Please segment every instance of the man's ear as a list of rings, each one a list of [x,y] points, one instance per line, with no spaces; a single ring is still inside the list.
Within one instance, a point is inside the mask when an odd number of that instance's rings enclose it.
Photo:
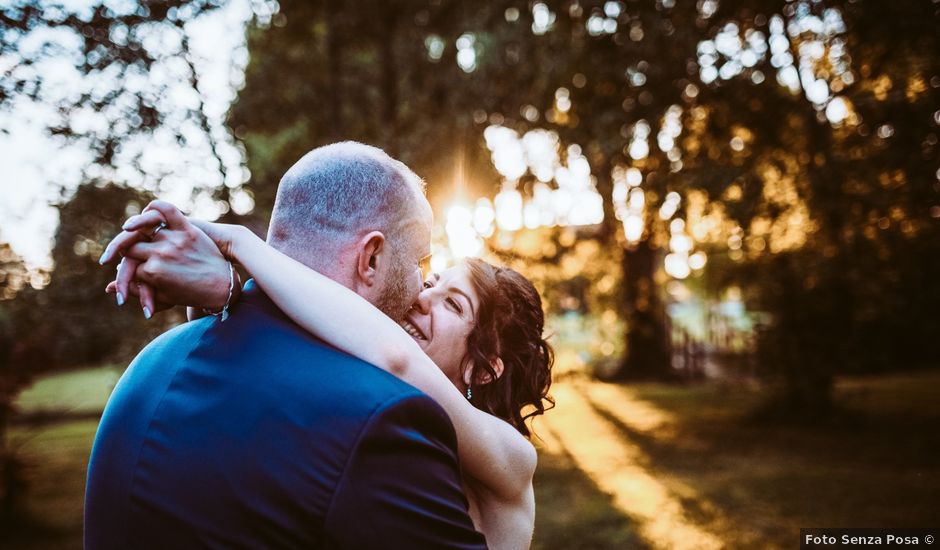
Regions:
[[[363,284],[367,286],[371,286],[375,283],[382,253],[385,247],[385,237],[383,233],[378,231],[372,231],[361,238],[357,244],[357,260],[356,269],[357,279]]]
[[[485,370],[481,370],[476,376],[472,384],[478,386],[488,384],[493,381],[491,374]],[[504,368],[503,361],[498,356],[490,360],[490,365],[495,372],[497,379],[502,375]],[[471,380],[473,376],[473,369],[468,366],[464,371],[463,380],[466,385],[471,386]]]

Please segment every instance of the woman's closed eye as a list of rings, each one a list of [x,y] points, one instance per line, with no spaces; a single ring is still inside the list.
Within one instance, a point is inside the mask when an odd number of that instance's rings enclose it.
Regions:
[[[446,299],[446,303],[451,306],[452,309],[457,313],[462,315],[463,309],[459,302],[453,298],[449,297]]]

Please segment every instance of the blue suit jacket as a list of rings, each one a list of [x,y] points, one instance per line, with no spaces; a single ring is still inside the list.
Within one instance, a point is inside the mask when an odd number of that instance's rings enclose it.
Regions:
[[[428,396],[378,368],[333,349],[296,326],[250,281],[241,301],[224,324],[213,317],[187,323],[162,335],[141,352],[118,383],[105,409],[90,458],[85,503],[85,549],[292,548],[428,548],[485,548],[485,540],[473,527],[459,479],[454,428],[445,412]]]

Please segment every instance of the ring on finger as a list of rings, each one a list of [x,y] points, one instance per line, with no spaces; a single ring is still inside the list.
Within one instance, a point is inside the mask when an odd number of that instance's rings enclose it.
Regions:
[[[165,222],[161,222],[156,228],[150,235],[151,239],[155,238],[158,233],[163,229],[167,227],[167,225]]]

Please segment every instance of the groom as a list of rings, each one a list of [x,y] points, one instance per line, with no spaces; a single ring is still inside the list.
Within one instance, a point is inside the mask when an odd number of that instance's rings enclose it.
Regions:
[[[336,350],[294,325],[251,281],[226,320],[211,316],[176,327],[147,346],[129,367],[110,398],[97,433],[89,465],[85,507],[85,548],[89,550],[120,548],[485,548],[485,541],[472,525],[460,482],[454,429],[445,412],[429,397],[386,372]],[[417,297],[422,282],[418,263],[429,254],[431,215],[421,180],[404,165],[371,146],[348,142],[314,149],[293,166],[281,180],[267,238],[272,246],[357,292],[393,318],[401,318]],[[159,256],[201,250],[191,261],[214,261],[223,265],[219,304],[228,296],[228,268],[215,246],[176,212],[167,212],[168,226],[148,241],[127,249],[127,257],[143,262],[138,271],[143,280],[163,277]],[[177,297],[186,293],[186,271],[173,272]],[[308,306],[330,308],[328,303]]]

